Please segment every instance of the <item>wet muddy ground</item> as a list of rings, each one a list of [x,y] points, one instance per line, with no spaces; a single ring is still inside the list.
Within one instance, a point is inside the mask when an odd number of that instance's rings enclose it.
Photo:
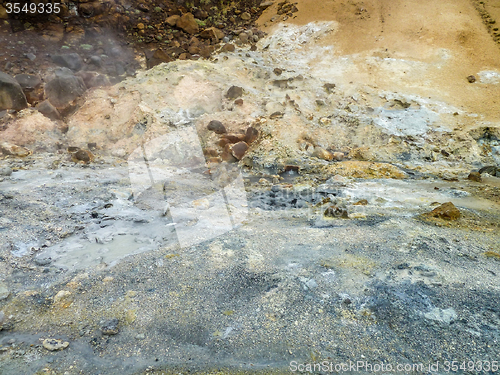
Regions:
[[[449,182],[435,179],[363,180],[336,177],[326,180],[318,176],[289,176],[285,182],[262,187],[263,181],[244,174],[248,213],[235,229],[192,246],[180,247],[171,214],[160,209],[165,202],[160,198],[132,199],[128,165],[109,159],[92,166],[64,163],[57,170],[39,168],[52,161],[47,158],[23,162],[9,161],[16,171],[1,180],[1,225],[3,329],[0,333],[1,374],[35,373],[72,374],[104,374],[181,373],[198,370],[288,372],[291,360],[301,363],[364,361],[375,363],[434,363],[438,361],[493,361],[498,357],[500,328],[499,292],[500,262],[494,254],[499,249],[498,204],[474,193],[479,183],[471,181]],[[446,201],[453,201],[463,215],[457,221],[426,219],[419,215]],[[70,343],[67,348],[51,352],[41,344],[48,337]],[[333,203],[345,209],[348,217],[324,217],[325,208]],[[482,184],[498,192],[497,178],[487,176]]]

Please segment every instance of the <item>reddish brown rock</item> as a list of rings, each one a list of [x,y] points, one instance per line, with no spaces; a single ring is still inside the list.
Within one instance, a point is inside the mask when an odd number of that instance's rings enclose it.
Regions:
[[[199,31],[199,27],[193,14],[191,13],[186,13],[181,16],[176,22],[176,26],[184,31],[189,34],[197,34]]]
[[[232,154],[236,159],[241,160],[247,151],[249,147],[247,143],[243,141],[242,141],[235,144],[231,147]]]
[[[223,161],[232,163],[233,162],[237,162],[237,160],[233,155],[231,151],[231,148],[229,144],[226,144],[224,148],[224,150],[222,154],[221,153],[221,158]]]
[[[180,18],[180,16],[178,15],[173,15],[169,17],[164,21],[169,25],[172,26],[175,26]]]
[[[248,127],[250,128],[247,128],[245,136],[245,141],[247,144],[251,144],[253,142],[257,139],[259,134],[258,130],[252,127]]]
[[[227,134],[222,137],[223,139],[227,140],[227,143],[231,143],[232,144],[237,143],[241,141],[244,141],[246,137],[246,135],[242,134]]]
[[[240,99],[236,99],[234,102],[234,104],[239,106],[243,105],[244,102],[243,99],[239,98]]]
[[[79,149],[79,150],[75,152],[72,156],[73,161],[82,161],[86,163],[93,161],[94,157],[92,153],[90,151]]]
[[[454,206],[452,202],[447,202],[437,207],[433,210],[427,214],[423,214],[426,216],[443,219],[444,220],[457,220],[461,215],[460,211]]]
[[[211,27],[204,30],[200,33],[200,37],[204,38],[205,39],[211,39],[216,41],[217,42],[222,39],[225,35],[224,32],[219,29],[214,27]]]
[[[229,43],[225,44],[221,49],[222,52],[234,52],[235,50],[235,46],[233,44]]]

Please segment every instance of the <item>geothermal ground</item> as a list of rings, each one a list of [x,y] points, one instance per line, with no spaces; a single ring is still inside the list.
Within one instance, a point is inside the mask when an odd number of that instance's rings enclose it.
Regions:
[[[446,374],[457,360],[457,373],[499,373],[500,350],[500,109],[500,53],[496,23],[500,16],[498,2],[444,1],[333,1],[267,5],[256,24],[268,34],[245,42],[258,32],[239,31],[231,38],[236,50],[224,49],[208,58],[177,60],[134,72],[110,86],[93,87],[54,120],[31,107],[1,114],[0,138],[0,374],[202,374],[290,373],[373,372],[373,366],[384,364],[387,373]]]

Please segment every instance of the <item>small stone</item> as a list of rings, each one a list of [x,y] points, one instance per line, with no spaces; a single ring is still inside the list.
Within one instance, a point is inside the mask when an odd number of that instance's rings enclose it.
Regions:
[[[341,207],[335,206],[330,206],[325,210],[324,215],[325,217],[336,218],[340,217],[341,218],[347,218],[349,217],[346,209]]]
[[[143,23],[139,23],[136,25],[137,29],[142,30],[144,30],[145,26]]]
[[[242,87],[235,86],[231,86],[228,90],[225,96],[229,99],[235,99],[242,96],[243,95],[243,91]]]
[[[314,151],[312,155],[314,157],[324,160],[329,161],[333,160],[333,154],[330,152],[320,147],[315,147]]]
[[[247,143],[242,141],[235,144],[231,147],[232,154],[236,159],[241,160],[245,154],[249,147]]]
[[[480,182],[482,181],[481,174],[478,172],[472,172],[468,175],[468,179],[473,181]]]
[[[19,146],[5,142],[1,143],[0,144],[0,152],[1,152],[5,155],[10,155],[14,156],[23,157],[28,156],[32,154],[32,151],[31,151],[24,147]]]
[[[216,133],[217,134],[222,134],[226,133],[226,130],[224,126],[220,121],[216,120],[211,120],[207,126],[207,129]]]
[[[333,155],[333,159],[338,161],[342,161],[345,157],[345,154],[341,152],[334,152]]]
[[[71,54],[53,55],[51,57],[52,61],[56,64],[60,66],[68,68],[74,71],[78,71],[82,68],[83,64],[81,57],[76,53],[69,53]]]
[[[251,15],[247,12],[243,12],[240,16],[241,19],[244,20],[249,20],[251,19]]]
[[[75,161],[82,161],[86,163],[87,163],[93,160],[94,156],[93,155],[90,151],[79,149],[79,150],[75,152],[72,156],[72,159]]]
[[[225,35],[224,32],[219,29],[214,27],[211,27],[204,30],[200,33],[200,37],[203,38],[208,39],[212,39],[218,41],[224,38]]]
[[[179,15],[173,15],[169,17],[164,21],[169,25],[172,26],[175,26],[180,17]]]
[[[0,176],[10,176],[12,174],[13,170],[11,168],[7,167],[4,167],[0,168]]]
[[[468,82],[470,83],[474,83],[476,80],[475,76],[473,75],[471,75],[467,77]]]
[[[221,50],[223,52],[234,52],[235,50],[235,46],[233,44],[229,43],[228,43],[224,45]]]
[[[7,287],[3,282],[0,282],[0,300],[3,300],[8,298],[10,294],[10,292]]]
[[[36,107],[36,109],[46,117],[52,120],[60,120],[61,118],[59,111],[47,100],[40,102]]]
[[[248,34],[246,33],[240,33],[239,36],[239,41],[242,43],[247,43],[249,38]]]
[[[145,338],[145,334],[139,333],[141,334],[137,334],[135,337],[135,339],[140,340],[146,339]]]
[[[430,311],[424,314],[425,319],[433,320],[440,323],[449,324],[456,320],[458,315],[457,315],[456,311],[452,308],[444,309],[440,309],[436,307],[437,308],[434,308]]]
[[[269,118],[271,119],[282,118],[284,115],[284,113],[280,111],[276,111],[271,114]]]
[[[65,308],[69,307],[72,303],[72,293],[68,291],[62,290],[61,289],[54,297],[54,305],[59,305],[60,307]]]
[[[275,3],[272,1],[265,1],[261,3],[260,6],[261,9],[265,9],[273,5]]]
[[[273,71],[275,75],[276,74],[278,76],[282,74],[283,70],[279,68],[275,68]]]
[[[2,330],[3,326],[3,325],[5,322],[6,321],[4,312],[2,311],[0,311],[0,330]]]
[[[252,127],[248,127],[250,128],[247,128],[245,136],[245,141],[247,144],[251,144],[253,142],[257,139],[259,134],[258,130]]]
[[[118,333],[119,331],[119,326],[118,328],[119,320],[116,318],[114,318],[103,322],[101,326],[101,331],[103,335],[114,335]]]
[[[353,204],[356,205],[367,205],[368,203],[369,202],[365,199],[362,199]]]
[[[42,344],[44,348],[50,351],[53,351],[62,350],[68,347],[69,346],[69,342],[58,339],[46,338],[48,339],[43,340]]]
[[[52,261],[52,259],[50,258],[35,258],[34,261],[35,264],[39,266],[44,266],[49,265]]]
[[[244,102],[243,99],[239,98],[240,99],[236,99],[234,102],[234,104],[239,106],[243,105]]]
[[[428,216],[442,219],[447,220],[457,220],[461,215],[460,211],[456,208],[452,202],[446,202],[425,215]]]

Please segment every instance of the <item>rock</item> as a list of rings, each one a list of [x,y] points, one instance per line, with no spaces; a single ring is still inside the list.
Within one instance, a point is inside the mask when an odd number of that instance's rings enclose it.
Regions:
[[[108,77],[104,74],[97,74],[91,78],[86,86],[89,88],[98,87],[102,87],[111,86],[111,83]]]
[[[4,167],[0,168],[0,176],[10,176],[12,174],[13,170],[11,168],[7,167]]]
[[[64,108],[74,100],[85,92],[86,88],[82,78],[75,76],[71,70],[67,68],[61,68],[54,71],[55,75],[45,86],[45,94],[49,101],[57,108]]]
[[[240,16],[241,19],[244,20],[249,20],[251,19],[251,15],[247,12],[243,12]]]
[[[137,334],[135,337],[135,339],[140,340],[146,339],[145,338],[145,334],[139,333],[141,334]]]
[[[261,9],[265,9],[273,5],[275,3],[272,1],[265,1],[261,3],[260,6]]]
[[[48,118],[52,120],[60,120],[61,118],[59,111],[47,100],[45,100],[37,105],[36,109],[41,113]]]
[[[456,311],[452,308],[445,309],[433,308],[432,310],[424,314],[424,317],[427,319],[436,321],[440,323],[449,324],[456,320],[458,315],[457,315]]]
[[[243,105],[244,102],[243,99],[239,98],[240,99],[236,99],[234,102],[234,104],[239,106]]]
[[[333,159],[339,161],[343,160],[345,157],[344,153],[340,152],[335,152],[331,155],[333,155]]]
[[[28,104],[24,93],[21,86],[15,79],[8,75],[0,71],[0,111],[8,109],[12,109],[18,111],[28,107]]]
[[[473,181],[480,182],[482,181],[481,174],[478,172],[472,172],[468,175],[468,179]]]
[[[446,202],[425,215],[426,216],[428,216],[442,219],[447,220],[457,220],[461,215],[459,210],[454,206],[452,202]]]
[[[3,300],[8,298],[10,294],[10,292],[7,287],[8,286],[3,283],[4,282],[0,282],[0,300]]]
[[[116,318],[115,318],[102,322],[101,327],[101,331],[103,335],[114,335],[118,333],[119,331],[119,326],[118,328],[119,320]]]
[[[471,75],[467,77],[468,82],[470,83],[474,83],[476,80],[475,76],[473,75]]]
[[[480,174],[487,173],[493,176],[495,176],[500,177],[500,169],[494,166],[486,166],[482,168],[479,171]]]
[[[365,199],[362,199],[353,204],[356,205],[367,205],[368,203],[369,202]]]
[[[243,90],[241,87],[235,86],[231,86],[227,92],[225,96],[229,99],[235,99],[242,96],[243,94]]]
[[[200,33],[200,37],[207,39],[211,39],[216,41],[217,42],[222,39],[223,39],[225,35],[224,32],[219,29],[214,27],[211,27],[204,30]]]
[[[273,70],[274,74],[276,74],[278,76],[282,74],[283,70],[282,72],[282,69],[278,68],[276,68]]]
[[[65,308],[69,307],[72,303],[73,301],[73,297],[71,292],[63,290],[60,290],[54,297],[54,305],[57,305],[58,307]]]
[[[95,56],[91,56],[89,60],[89,64],[91,64],[97,67],[100,67],[102,64],[102,60],[100,56],[93,55]]]
[[[79,150],[74,153],[73,153],[72,157],[73,161],[82,161],[86,163],[93,161],[94,157],[94,156],[90,151],[79,149]]]
[[[147,69],[151,69],[151,68],[164,62],[167,63],[173,61],[173,58],[167,52],[162,49],[158,49],[153,52],[154,51],[147,51],[145,52],[146,58]]]
[[[1,152],[5,155],[10,155],[14,156],[23,157],[28,156],[32,154],[32,151],[31,151],[26,148],[5,142],[4,142],[0,144],[0,152]]]
[[[45,266],[49,265],[52,261],[53,260],[49,257],[50,258],[36,258],[34,259],[34,263],[39,266]]]
[[[314,157],[324,160],[329,161],[333,160],[333,154],[330,152],[320,147],[315,147],[314,151],[312,155]]]
[[[243,141],[242,141],[233,145],[231,149],[232,153],[232,154],[236,159],[241,160],[245,154],[249,147],[247,143]]]
[[[235,46],[233,44],[229,43],[225,44],[221,49],[222,52],[234,52],[235,50]]]
[[[253,142],[257,139],[259,134],[258,130],[252,127],[248,127],[250,128],[247,128],[245,136],[245,141],[247,144],[251,144]]]
[[[0,330],[4,329],[3,328],[3,325],[5,322],[6,321],[4,312],[2,311],[0,311]]]
[[[271,119],[282,118],[284,115],[284,113],[280,111],[276,111],[272,113],[269,117]]]
[[[180,28],[189,34],[197,34],[199,31],[199,27],[192,13],[187,13],[185,14],[184,14],[177,20],[176,25],[179,29]]]
[[[51,55],[51,58],[54,63],[60,66],[68,68],[74,71],[77,71],[81,69],[83,65],[83,62],[80,56],[76,53],[72,53],[68,54],[56,55]]]
[[[220,121],[216,120],[211,120],[213,121],[210,121],[207,127],[207,129],[216,133],[217,134],[222,134],[226,133],[226,130],[224,126]]]
[[[249,39],[249,35],[246,33],[240,33],[239,36],[239,41],[242,43],[247,43]]]
[[[346,209],[341,207],[335,206],[330,206],[324,211],[324,215],[325,217],[338,218],[348,218],[348,214]]]
[[[53,351],[62,350],[68,347],[69,346],[69,342],[58,339],[46,338],[48,339],[43,340],[42,344],[44,348],[50,351]]]
[[[180,16],[178,15],[173,15],[169,17],[164,21],[169,25],[172,26],[172,27],[176,25],[178,20],[180,19]]]
[[[41,79],[38,76],[34,75],[23,74],[19,74],[15,76],[15,80],[17,81],[23,90],[32,90],[38,88],[42,83]]]

